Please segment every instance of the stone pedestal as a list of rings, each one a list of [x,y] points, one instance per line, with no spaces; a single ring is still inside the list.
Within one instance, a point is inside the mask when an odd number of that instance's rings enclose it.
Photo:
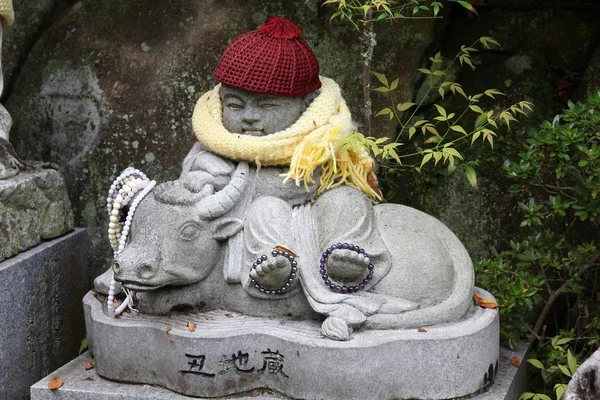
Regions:
[[[87,352],[55,372],[31,386],[31,400],[144,400],[148,399],[157,400],[187,400],[192,398],[159,387],[147,385],[119,383],[105,379],[98,375],[95,368],[89,370],[85,369],[87,363],[96,361]],[[477,394],[469,396],[468,400],[517,400],[526,388],[526,363],[522,362],[520,368],[515,368],[510,361],[512,357],[517,357],[520,361],[525,359],[528,345],[524,344],[513,351],[501,347],[498,373],[493,383]],[[259,389],[242,394],[225,397],[229,400],[280,400],[289,398],[270,390]],[[48,384],[56,375],[64,381],[64,385],[56,391],[48,390]],[[378,382],[373,382],[370,387],[378,387]],[[394,375],[394,371],[389,371],[384,374]],[[314,385],[323,385],[321,380]]]
[[[79,299],[87,292],[85,265],[87,261],[88,238],[84,229],[78,229],[59,238],[41,244],[0,263],[0,336],[0,398],[14,400],[29,398],[29,387],[42,377],[77,356],[81,341],[85,336],[84,317]]]
[[[42,240],[55,238],[73,229],[73,215],[63,178],[58,171],[51,169],[41,169],[39,170],[23,171],[14,177],[6,180],[0,180],[0,261],[26,250],[38,244]]]
[[[202,397],[218,397],[266,387],[294,398],[309,399],[349,400],[405,398],[442,399],[464,396],[476,392],[492,382],[498,371],[499,343],[498,311],[473,307],[464,319],[452,323],[417,329],[355,332],[351,340],[343,343],[322,337],[319,321],[296,321],[250,317],[224,311],[158,317],[134,313],[114,318],[107,315],[100,300],[91,291],[84,299],[88,340],[94,355],[97,373],[103,377],[118,381],[156,384],[186,395]],[[480,290],[482,297],[494,299],[489,293]],[[196,327],[192,332],[187,323],[193,323]]]

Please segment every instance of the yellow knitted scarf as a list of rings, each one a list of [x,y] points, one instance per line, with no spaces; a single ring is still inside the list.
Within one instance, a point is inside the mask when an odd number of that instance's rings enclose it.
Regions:
[[[0,16],[5,18],[6,22],[6,25],[11,25],[14,21],[14,12],[13,7],[12,0],[0,0]]]
[[[302,183],[307,187],[314,182],[313,173],[320,167],[321,175],[318,193],[344,184],[359,189],[373,200],[381,200],[380,192],[372,187],[368,182],[374,178],[373,171],[373,161],[364,148],[358,152],[352,149],[344,149],[338,139],[357,131],[351,120],[350,112],[342,96],[338,86],[332,79],[320,77],[322,84],[320,93],[295,123],[283,131],[261,137],[231,133],[222,126],[222,107],[219,94],[220,85],[203,95],[196,104],[192,119],[194,132],[200,143],[213,153],[233,160],[253,162],[258,166],[289,166],[289,170],[285,175],[285,181],[292,178],[298,186]]]

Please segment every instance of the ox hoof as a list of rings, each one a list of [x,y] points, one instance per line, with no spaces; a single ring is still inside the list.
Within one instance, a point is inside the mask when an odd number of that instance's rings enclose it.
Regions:
[[[322,332],[324,336],[333,340],[344,341],[349,340],[352,332],[352,330],[346,321],[340,318],[336,317],[328,317],[322,324]]]
[[[345,283],[354,282],[361,280],[367,272],[370,261],[368,257],[364,255],[348,249],[337,249],[332,252],[327,261],[327,275],[337,282],[340,281]]]
[[[297,269],[295,265],[293,266],[291,261],[284,257],[279,256],[275,257],[271,257],[252,267],[250,271],[250,278],[256,282],[261,289],[272,290],[280,290],[287,291],[295,281]]]

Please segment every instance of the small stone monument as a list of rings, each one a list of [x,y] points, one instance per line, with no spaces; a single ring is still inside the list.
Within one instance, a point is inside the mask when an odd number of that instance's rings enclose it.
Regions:
[[[493,381],[498,368],[499,326],[497,310],[476,307],[472,300],[474,293],[493,302],[492,295],[473,286],[474,274],[468,252],[452,232],[438,220],[412,208],[393,204],[377,204],[381,199],[371,160],[365,149],[341,146],[338,140],[356,131],[337,83],[319,75],[319,65],[310,47],[300,38],[301,30],[289,20],[273,16],[257,30],[241,35],[227,47],[214,74],[220,84],[199,98],[192,121],[198,141],[185,159],[180,179],[158,185],[138,169],[128,168],[111,184],[106,206],[110,220],[108,235],[115,254],[114,266],[96,281],[97,293],[89,292],[84,299],[88,339],[99,376],[118,381],[157,384],[188,396],[218,397],[264,387],[294,398],[327,399],[452,398],[474,393]]]

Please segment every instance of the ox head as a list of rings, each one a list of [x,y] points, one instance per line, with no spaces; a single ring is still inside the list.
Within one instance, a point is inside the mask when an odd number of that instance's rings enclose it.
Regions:
[[[244,162],[239,164],[230,181],[222,190],[215,192],[211,177],[205,173],[158,185],[139,204],[134,214],[126,246],[116,257],[113,268],[116,280],[121,282],[124,287],[137,291],[152,290],[168,285],[184,285],[197,282],[207,277],[217,264],[221,243],[239,231],[243,225],[242,220],[227,216],[240,198],[245,188],[248,175],[248,164]]]

